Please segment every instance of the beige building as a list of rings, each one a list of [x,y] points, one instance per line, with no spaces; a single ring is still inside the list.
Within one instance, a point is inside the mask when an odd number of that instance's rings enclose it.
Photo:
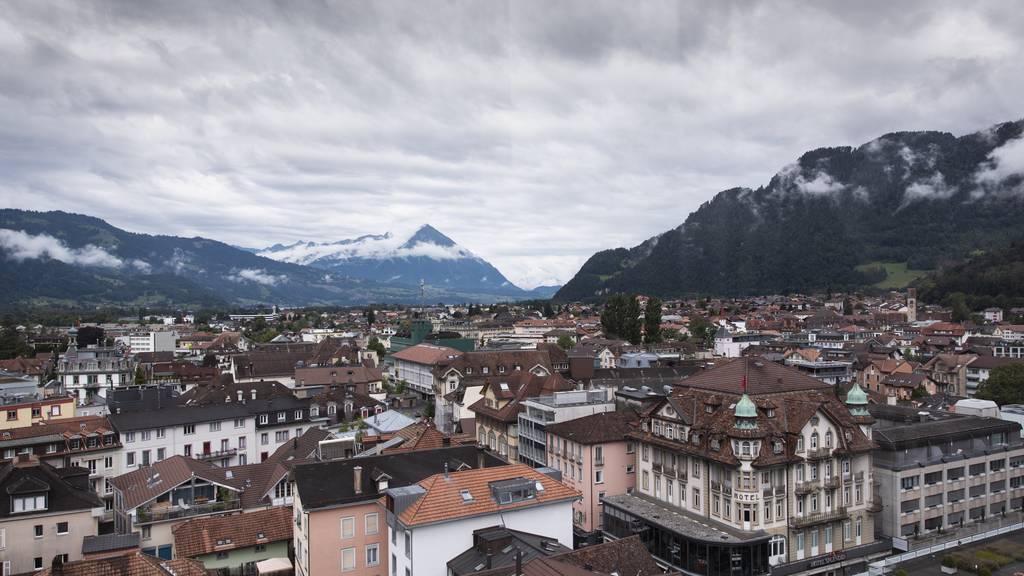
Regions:
[[[866,571],[866,563],[889,551],[885,542],[874,542],[872,474],[871,416],[867,413],[867,395],[857,386],[843,405],[829,385],[794,370],[759,358],[742,358],[692,377],[653,407],[630,437],[638,442],[636,492],[604,498],[604,536],[617,539],[638,533],[657,560],[674,569],[710,575],[811,574],[828,575]]]
[[[0,430],[6,430],[29,427],[41,423],[56,420],[75,418],[75,397],[69,396],[44,397],[37,395],[30,395],[0,400],[0,410],[3,410],[3,417],[0,417]]]
[[[74,467],[56,468],[40,462],[33,455],[24,455],[0,467],[0,492],[5,496],[0,508],[0,568],[3,574],[17,574],[28,573],[50,567],[55,557],[59,556],[65,561],[82,560],[83,538],[97,534],[98,518],[103,514],[103,503],[96,494],[89,490],[87,469]]]

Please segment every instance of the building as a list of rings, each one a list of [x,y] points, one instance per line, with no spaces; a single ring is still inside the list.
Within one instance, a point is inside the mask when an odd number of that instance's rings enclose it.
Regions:
[[[75,410],[76,404],[74,396],[54,396],[46,397],[34,392],[33,394],[12,396],[6,395],[0,397],[0,408],[5,416],[0,419],[0,430],[6,430],[27,427],[46,422],[64,419],[74,418],[76,414]]]
[[[937,354],[922,366],[920,370],[936,385],[938,392],[952,396],[964,397],[968,395],[968,386],[967,369],[968,365],[977,360],[978,356],[971,354]]]
[[[625,437],[639,422],[638,414],[630,409],[616,412],[599,413],[547,426],[547,465],[561,472],[561,481],[581,493],[582,498],[573,504],[573,521],[576,543],[598,541],[603,519],[602,500],[607,496],[632,493],[635,487],[636,468],[635,443]]]
[[[714,339],[714,352],[715,356],[730,358],[736,358],[740,357],[745,349],[751,346],[758,346],[770,341],[778,339],[778,336],[752,332],[732,333],[725,326],[721,326],[715,334]]]
[[[978,387],[988,379],[992,370],[1001,366],[1014,365],[1024,365],[1024,358],[1003,357],[989,356],[980,356],[966,364],[966,390],[967,396],[972,397],[976,394]]]
[[[874,405],[870,410],[875,419],[874,438],[877,445],[873,458],[874,475],[882,510],[878,520],[882,533],[888,536],[905,537],[943,530],[950,530],[1012,510],[1021,510],[1024,499],[1024,442],[1021,438],[1019,422],[940,411],[923,410],[902,406]]]
[[[506,376],[499,376],[488,379],[484,385],[481,398],[468,408],[474,412],[476,433],[479,443],[497,451],[499,455],[505,456],[512,462],[518,461],[518,432],[519,414],[523,407],[522,402],[529,398],[533,398],[573,389],[573,385],[558,373],[542,376],[526,371],[521,370],[512,372]]]
[[[87,482],[91,490],[103,499],[105,513],[99,519],[101,526],[113,520],[113,491],[108,481],[122,473],[121,442],[106,417],[88,416],[63,420],[54,420],[28,427],[0,432],[0,454],[3,460],[12,460],[23,455],[31,455],[38,460],[55,468],[78,467],[88,470]]]
[[[313,395],[330,386],[343,386],[348,390],[360,393],[365,395],[382,393],[383,389],[383,376],[380,368],[356,365],[348,366],[308,367],[295,369],[295,385],[297,393],[301,390],[306,395]]]
[[[62,565],[59,570],[50,568],[39,572],[40,576],[205,576],[209,576],[208,572],[197,561],[186,559],[165,560],[139,552],[100,558],[75,561]]]
[[[505,462],[476,447],[467,446],[408,452],[297,465],[292,472],[294,491],[293,513],[295,526],[293,540],[296,574],[303,576],[339,573],[349,570],[355,576],[385,576],[388,572],[389,544],[385,510],[379,505],[379,499],[390,489],[412,485],[439,472],[477,467],[504,466]]]
[[[588,415],[615,411],[615,402],[609,396],[607,388],[595,390],[573,390],[557,392],[553,394],[522,400],[522,408],[518,414],[518,460],[535,467],[549,466],[546,428],[551,425],[584,417]]]
[[[194,517],[237,513],[242,511],[241,494],[244,488],[244,482],[229,476],[226,470],[214,467],[201,461],[178,455],[136,469],[110,480],[114,490],[115,512],[115,530],[119,535],[140,532],[142,551],[166,560],[174,557],[173,527]]]
[[[200,406],[182,406],[174,403],[170,396],[148,409],[114,408],[109,418],[123,445],[123,470],[127,472],[179,455],[187,458],[207,461],[225,467],[253,462],[259,448],[256,444],[256,419],[246,405],[235,402]],[[165,391],[154,389],[145,391],[131,391],[158,394]],[[280,443],[270,446],[268,438],[267,453],[272,452]]]
[[[66,562],[83,559],[82,546],[84,537],[97,534],[97,518],[103,514],[103,503],[88,485],[89,470],[76,467],[56,468],[40,461],[31,455],[23,455],[0,466],[0,491],[5,495],[0,500],[0,566],[3,574],[20,574],[38,571],[50,566],[55,556]]]
[[[468,576],[482,571],[487,572],[502,568],[515,568],[517,563],[521,565],[528,563],[535,558],[540,558],[565,553],[572,550],[546,536],[515,530],[499,525],[473,530],[471,547],[447,562],[448,576]]]
[[[169,330],[162,330],[160,331],[147,331],[131,332],[124,336],[118,338],[117,340],[125,345],[130,353],[134,354],[143,353],[166,352],[174,352],[177,347],[177,334]]]
[[[60,356],[57,365],[58,379],[65,390],[72,392],[76,395],[79,405],[91,404],[94,397],[106,398],[109,390],[130,385],[134,382],[134,362],[117,347],[91,347],[79,349],[73,342],[66,352]]]
[[[431,476],[413,485],[387,489],[385,502],[391,573],[412,576],[444,576],[447,572],[447,563],[473,545],[473,534],[475,530],[500,524],[512,530],[538,532],[565,547],[572,547],[572,503],[580,494],[553,478],[523,464],[514,464],[507,466],[449,471]]]
[[[993,323],[999,323],[1003,321],[1003,311],[1001,308],[992,307],[984,309],[983,314],[985,321]]]
[[[604,497],[603,534],[610,539],[637,534],[658,560],[671,568],[710,575],[807,574],[865,571],[867,562],[889,550],[889,543],[874,541],[871,471],[871,417],[866,410],[867,396],[856,384],[843,404],[831,386],[791,368],[753,358],[742,358],[692,376],[646,412],[640,427],[626,436],[637,443],[636,486],[634,493]]]
[[[486,557],[482,569],[471,572],[453,570],[453,575],[476,574],[490,576],[660,576],[665,574],[637,536],[605,542],[566,552],[557,552],[558,546],[548,540],[543,540],[544,546],[540,549],[522,549],[533,542],[539,545],[541,541],[528,539],[524,538],[512,545],[524,550],[516,562],[516,550],[510,550],[502,556],[512,555],[512,562],[502,562],[500,566],[486,567]],[[454,562],[449,562],[449,568],[453,567]],[[492,565],[496,564],[492,556]],[[504,547],[499,552],[506,552]]]
[[[195,518],[182,523],[173,528],[175,554],[179,558],[191,558],[201,563],[208,570],[234,570],[238,573],[256,574],[256,562],[273,558],[289,558],[292,538],[292,512],[290,508],[281,506],[232,516],[215,516]]]
[[[444,346],[438,346],[430,344],[417,344],[401,350],[391,355],[394,366],[392,373],[396,381],[404,381],[410,389],[426,397],[432,397],[442,388],[435,378],[435,369],[439,366],[447,363],[462,355],[461,351]]]

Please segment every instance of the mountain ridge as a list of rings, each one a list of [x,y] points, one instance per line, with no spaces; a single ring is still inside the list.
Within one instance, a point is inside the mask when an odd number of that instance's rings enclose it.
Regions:
[[[912,268],[933,269],[946,261],[961,258],[972,250],[996,248],[1009,242],[1024,213],[1024,121],[1015,121],[959,137],[943,132],[891,132],[857,147],[848,146],[820,148],[806,152],[774,175],[765,187],[724,189],[687,216],[681,225],[654,236],[633,247],[604,250],[594,254],[554,297],[559,300],[595,299],[614,292],[643,292],[666,297],[698,294],[737,295],[852,289],[872,284],[881,278],[857,267],[874,261],[907,262]]]

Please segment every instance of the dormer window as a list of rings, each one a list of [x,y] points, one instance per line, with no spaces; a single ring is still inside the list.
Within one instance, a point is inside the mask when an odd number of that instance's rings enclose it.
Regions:
[[[710,441],[710,448],[714,451],[719,451],[720,447],[720,443],[719,439],[713,437]]]
[[[277,413],[277,422],[284,422],[286,419],[286,412],[282,411],[281,411]]]
[[[693,435],[692,433],[691,441],[693,445],[699,445],[700,441],[700,434],[698,433],[694,433]]]
[[[705,412],[710,414],[714,412],[714,408],[713,405],[709,404],[705,404]]]
[[[336,414],[336,405],[334,404],[329,404],[328,407],[328,415],[332,415]]]
[[[484,365],[481,370],[483,374],[488,374],[489,372],[489,367],[485,366]]]
[[[12,510],[14,514],[27,512],[42,511],[47,510],[46,495],[42,494],[31,496],[17,496],[13,497]]]
[[[777,441],[773,442],[773,452],[776,454],[781,454],[783,450],[783,445],[781,441]]]
[[[815,451],[818,447],[819,441],[819,437],[817,432],[813,432],[811,435],[810,444],[810,449]]]
[[[310,409],[310,413],[311,417],[318,417],[319,415],[319,406],[315,405],[312,405]]]
[[[747,456],[751,455],[751,445],[749,441],[743,441],[741,444],[741,454]]]
[[[473,372],[473,368],[471,367],[467,367],[465,371],[467,375],[471,375]]]
[[[832,448],[833,444],[833,435],[831,431],[832,430],[830,430],[826,432],[825,439],[825,447],[828,448]]]
[[[804,439],[802,435],[797,438],[796,451],[796,452],[801,453],[804,451]]]
[[[765,413],[766,417],[771,418],[775,417],[775,409],[773,408],[766,408]]]
[[[503,365],[499,365],[498,368],[498,373],[500,374],[504,374],[505,372],[506,371],[504,366]]]

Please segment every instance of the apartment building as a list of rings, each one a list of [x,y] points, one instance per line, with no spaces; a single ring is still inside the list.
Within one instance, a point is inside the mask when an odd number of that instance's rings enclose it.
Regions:
[[[574,389],[574,385],[557,373],[542,376],[526,370],[519,370],[504,376],[500,375],[486,380],[480,399],[468,408],[474,413],[476,433],[479,443],[488,447],[513,462],[518,461],[518,433],[519,415],[525,400]]]
[[[12,460],[23,455],[31,455],[38,460],[55,468],[79,467],[88,471],[87,482],[91,491],[97,494],[103,501],[105,511],[99,519],[100,525],[113,520],[113,490],[109,481],[122,473],[121,444],[118,435],[105,416],[85,416],[61,420],[52,420],[29,427],[0,431],[0,454],[3,460]]]
[[[221,467],[225,467],[255,462],[256,421],[245,405],[233,403],[202,406],[182,406],[173,404],[147,410],[118,409],[109,415],[110,422],[119,434],[123,447],[122,469],[127,472],[177,455],[210,462]]]
[[[464,353],[451,347],[428,344],[418,344],[404,349],[391,355],[394,365],[392,374],[396,381],[405,381],[410,389],[426,397],[433,397],[441,387],[436,380],[435,373],[439,367],[452,361]]]
[[[548,466],[547,427],[554,424],[577,419],[589,415],[615,411],[615,401],[610,397],[608,388],[594,390],[568,390],[523,400],[518,415],[518,460],[535,467]]]
[[[894,537],[910,537],[940,530],[952,530],[997,515],[1024,507],[1024,441],[1021,437],[1019,422],[941,411],[929,411],[900,406],[877,405],[869,408],[875,419],[874,436],[877,447],[874,451],[873,464],[878,497],[883,505],[878,520],[883,534]]]
[[[23,395],[8,395],[0,396],[0,411],[4,415],[0,420],[0,430],[29,427],[38,424],[50,421],[72,418],[76,416],[74,396],[54,396],[46,397],[40,394],[34,393]]]
[[[385,501],[390,573],[408,576],[443,576],[447,574],[447,563],[473,545],[473,531],[499,524],[513,530],[538,533],[567,547],[572,546],[572,502],[579,497],[579,493],[553,478],[523,464],[442,472],[409,486],[387,489]]]
[[[603,534],[610,539],[638,534],[654,556],[670,568],[711,575],[822,574],[866,571],[866,563],[889,551],[888,543],[874,541],[871,465],[871,423],[866,394],[856,384],[844,403],[837,398],[831,386],[790,368],[757,358],[742,358],[693,376],[651,408],[628,438],[637,442],[637,488],[634,493],[604,497]]]
[[[639,423],[639,415],[629,409],[616,412],[599,413],[549,425],[546,430],[547,465],[561,472],[561,481],[581,493],[581,499],[573,503],[573,524],[576,543],[595,543],[600,540],[603,517],[603,499],[608,496],[632,493],[635,487],[636,472],[635,441],[625,438]]]
[[[300,576],[340,573],[350,573],[354,576],[386,576],[389,572],[389,544],[385,513],[378,501],[390,489],[412,485],[434,474],[450,470],[504,466],[505,462],[488,452],[472,446],[461,446],[297,465],[292,474],[294,489],[293,511],[295,524],[294,533],[295,571]]]
[[[175,352],[177,345],[177,333],[169,330],[164,330],[160,331],[143,331],[131,332],[116,339],[120,342],[123,343],[132,354],[162,352]]]
[[[60,356],[57,366],[58,378],[64,389],[75,394],[79,405],[90,404],[96,396],[106,398],[109,390],[130,385],[133,381],[135,366],[133,360],[117,347],[96,347],[78,348],[73,342],[66,352]]]
[[[0,500],[0,573],[5,575],[29,573],[49,567],[55,557],[70,561],[81,560],[83,538],[97,534],[97,520],[103,511],[103,503],[88,487],[88,470],[76,467],[56,468],[40,461],[33,455],[25,454],[0,466],[0,491],[5,495]]]

